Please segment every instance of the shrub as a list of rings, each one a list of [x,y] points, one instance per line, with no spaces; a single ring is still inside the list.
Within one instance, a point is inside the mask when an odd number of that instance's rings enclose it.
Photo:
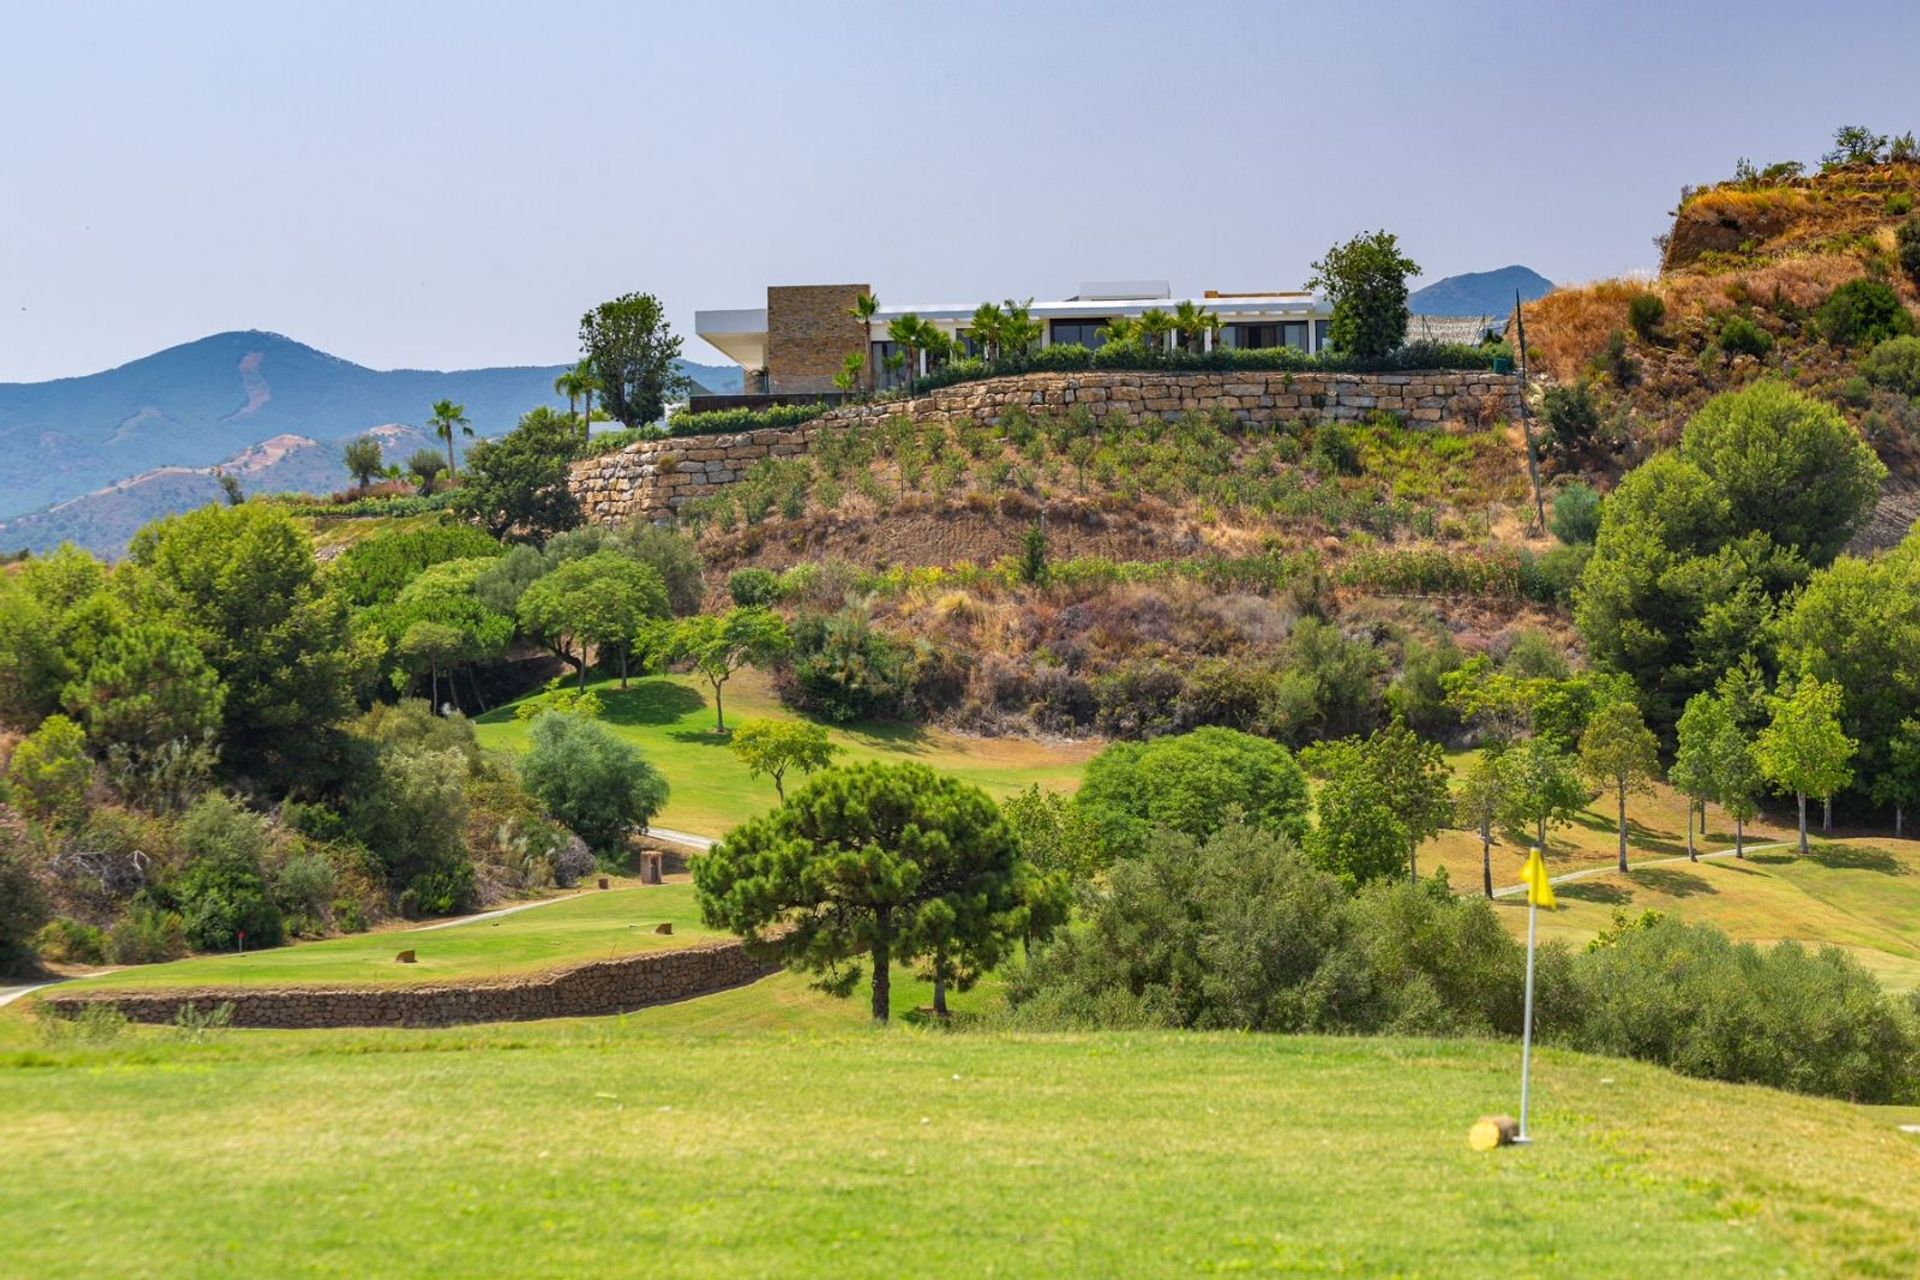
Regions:
[[[792,428],[806,423],[826,412],[832,406],[825,402],[795,405],[777,404],[761,409],[740,408],[696,413],[680,413],[668,419],[667,434],[674,437],[733,433],[770,428]]]
[[[1628,317],[1630,328],[1644,341],[1656,341],[1666,316],[1666,304],[1658,294],[1647,292],[1634,295],[1628,306]]]
[[[1572,603],[1574,590],[1579,583],[1594,549],[1594,543],[1582,543],[1558,547],[1537,555],[1529,549],[1522,549],[1519,561],[1520,592],[1525,597],[1547,605],[1566,605]]]
[[[1822,335],[1837,346],[1868,346],[1893,337],[1914,333],[1915,327],[1913,317],[1890,286],[1881,281],[1862,278],[1848,282],[1836,289],[1819,308],[1816,316]]]
[[[1622,932],[1613,944],[1578,958],[1574,968],[1575,998],[1584,1015],[1570,1038],[1581,1049],[1653,1061],[1689,1075],[1751,1083],[1872,1103],[1910,1101],[1915,1097],[1920,1048],[1915,1032],[1857,962],[1833,946],[1813,953],[1790,941],[1767,948],[1732,941],[1715,929],[1668,918]]]
[[[781,596],[780,579],[776,574],[763,568],[749,567],[735,571],[728,577],[728,591],[734,603],[742,607],[770,606],[779,602]]]
[[[1581,480],[1563,487],[1553,500],[1550,522],[1554,536],[1567,545],[1590,544],[1596,539],[1599,525],[1601,497],[1592,486]]]
[[[476,749],[471,747],[471,726],[463,720],[423,717],[444,726],[445,739],[424,738],[418,713],[405,713],[368,716],[361,723],[366,736],[354,750],[346,818],[356,841],[373,851],[396,904],[407,915],[454,913],[470,901],[475,880],[464,836],[468,817],[467,782]]]
[[[204,796],[182,819],[180,837],[191,861],[173,889],[181,905],[187,938],[201,950],[229,950],[241,945],[257,947],[278,946],[283,940],[284,924],[281,912],[269,896],[261,862],[268,846],[264,820],[219,794]]]
[[[8,973],[29,966],[33,949],[31,944],[47,917],[47,905],[34,872],[21,851],[9,843],[0,842],[0,973]]]
[[[1309,457],[1316,471],[1324,475],[1358,475],[1362,470],[1358,443],[1352,431],[1343,423],[1329,420],[1316,427]]]
[[[884,714],[904,714],[909,710],[914,676],[913,652],[872,627],[864,612],[849,608],[830,616],[805,615],[794,623],[791,665],[782,678],[782,694],[797,708],[838,724]]]
[[[1912,192],[1902,192],[1889,193],[1884,207],[1887,215],[1893,217],[1903,217],[1911,213],[1914,207],[1914,198]]]
[[[1159,738],[1147,743],[1115,743],[1090,762],[1076,804],[1101,824],[1103,844],[1111,857],[1137,854],[1151,829],[1162,826],[1200,839],[1213,834],[1237,814],[1248,823],[1297,840],[1307,831],[1308,793],[1306,777],[1290,751],[1280,744],[1224,727],[1203,727],[1183,735]]]
[[[1599,432],[1599,411],[1588,383],[1584,381],[1548,387],[1542,398],[1541,415],[1546,431],[1546,445],[1548,453],[1568,461],[1581,454],[1593,444]]]
[[[1920,398],[1920,336],[1906,335],[1885,340],[1874,347],[1862,363],[1863,374],[1870,383],[1913,397]]]
[[[554,851],[550,859],[554,884],[561,888],[571,887],[593,871],[598,864],[591,850],[577,837],[573,837]]]
[[[547,714],[533,720],[529,748],[519,767],[528,791],[555,817],[601,855],[623,860],[627,834],[644,828],[667,799],[668,783],[636,748],[618,738],[604,724],[569,715]]]
[[[105,962],[108,954],[108,942],[106,932],[98,927],[69,918],[63,917],[50,921],[33,936],[33,949],[42,959],[63,963],[97,965]]]
[[[1901,268],[1916,284],[1920,284],[1920,215],[1913,215],[1904,220],[1896,230],[1896,255]]]
[[[107,953],[111,962],[120,965],[162,963],[183,957],[189,951],[184,920],[179,913],[164,909],[150,902],[136,900],[127,913],[108,932]]]
[[[1775,342],[1771,335],[1757,325],[1750,317],[1739,314],[1732,314],[1723,322],[1718,337],[1718,343],[1722,350],[1732,356],[1747,355],[1762,359],[1772,348]]]
[[[62,714],[48,716],[37,729],[15,747],[6,772],[12,803],[26,815],[43,821],[73,823],[84,817],[92,767],[85,752],[86,738],[80,726]]]

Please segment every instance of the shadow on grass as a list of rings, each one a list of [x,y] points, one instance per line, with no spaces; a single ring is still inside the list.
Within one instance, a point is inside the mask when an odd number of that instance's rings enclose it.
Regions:
[[[1634,848],[1670,855],[1685,855],[1684,833],[1677,839],[1671,832],[1654,830],[1637,821],[1630,819],[1628,823],[1629,843]]]
[[[1909,874],[1909,867],[1883,849],[1846,845],[1815,845],[1807,859],[1829,869],[1862,870],[1897,876]]]
[[[1619,885],[1598,881],[1581,881],[1555,886],[1555,896],[1605,905],[1621,905],[1630,902],[1634,896],[1630,890]]]
[[[1667,867],[1637,869],[1631,874],[1634,880],[1650,889],[1675,898],[1687,898],[1702,894],[1715,894],[1719,891],[1707,880],[1694,872]]]
[[[698,691],[667,680],[642,680],[634,682],[627,690],[603,687],[595,691],[603,703],[602,719],[610,724],[624,726],[673,724],[708,705],[707,701]]]

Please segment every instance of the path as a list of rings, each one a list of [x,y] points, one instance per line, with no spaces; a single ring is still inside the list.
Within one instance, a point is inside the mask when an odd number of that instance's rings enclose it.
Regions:
[[[645,835],[667,843],[680,845],[704,852],[710,850],[718,842],[713,839],[686,832],[650,825],[646,830]]]
[[[1612,863],[1550,877],[1550,884],[1559,885],[1610,874],[1619,874],[1618,865]],[[1630,862],[1629,872],[1643,868],[1696,861],[1683,854],[1639,862]],[[1744,846],[1745,854],[1786,847],[1797,847],[1797,841],[1791,840],[1757,844],[1749,843]],[[1522,883],[1494,889],[1495,898],[1513,896],[1524,892],[1527,886]],[[1709,853],[1702,851],[1697,861],[1717,860],[1737,856],[1732,848]]]

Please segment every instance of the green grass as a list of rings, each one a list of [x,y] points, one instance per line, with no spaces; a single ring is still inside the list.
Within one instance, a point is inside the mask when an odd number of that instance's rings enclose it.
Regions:
[[[1920,1143],[1893,1130],[1893,1115],[1761,1090],[1690,1081],[1650,1067],[1548,1050],[1537,1063],[1534,1147],[1474,1155],[1463,1138],[1476,1115],[1514,1107],[1516,1052],[1511,1044],[1156,1033],[1034,1036],[864,1029],[859,1012],[781,976],[740,991],[615,1019],[426,1031],[233,1032],[199,1045],[154,1028],[101,1048],[43,1049],[14,1010],[0,1011],[0,1113],[7,1117],[0,1273],[12,1275],[490,1275],[1176,1276],[1243,1271],[1314,1275],[1791,1276],[1912,1275],[1919,1266]]]
[[[703,682],[688,676],[662,676],[633,681],[629,690],[619,690],[617,680],[589,683],[605,704],[604,723],[640,748],[671,784],[670,800],[656,819],[659,826],[717,837],[739,823],[772,809],[777,798],[770,779],[752,779],[723,736],[715,733],[711,693]],[[868,723],[832,729],[833,741],[843,749],[840,764],[872,760],[922,763],[977,785],[999,798],[1036,783],[1065,792],[1077,788],[1082,767],[1104,745],[1097,742],[1045,743],[1013,738],[973,738],[938,728]],[[729,725],[751,718],[796,719],[777,701],[765,676],[751,670],[740,673],[725,686],[725,708]],[[530,726],[514,719],[511,705],[480,716],[475,726],[482,746],[511,751],[524,750]]]
[[[73,989],[142,989],[211,986],[267,986],[422,983],[477,979],[535,971],[728,937],[701,924],[691,884],[673,884],[583,892],[568,900],[493,919],[429,930],[383,931],[242,954],[204,955],[160,965],[141,966],[73,983]],[[395,955],[403,949],[416,950],[416,964],[396,964]],[[671,921],[672,935],[655,934],[653,926]]]

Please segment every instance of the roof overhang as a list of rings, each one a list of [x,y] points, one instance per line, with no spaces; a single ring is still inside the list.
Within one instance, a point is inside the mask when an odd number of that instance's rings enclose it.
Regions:
[[[745,368],[756,369],[765,367],[768,330],[768,314],[766,308],[746,308],[696,311],[694,329],[695,335]]]

